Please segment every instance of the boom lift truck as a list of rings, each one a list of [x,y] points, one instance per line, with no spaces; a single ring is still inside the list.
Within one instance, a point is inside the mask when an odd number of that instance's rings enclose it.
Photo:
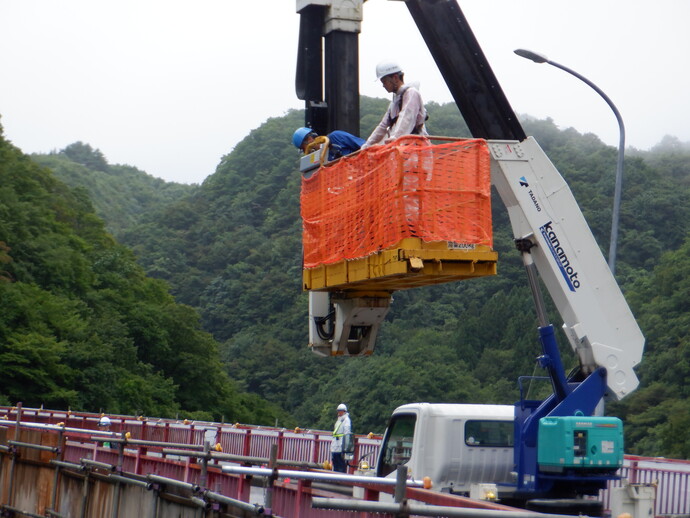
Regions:
[[[554,393],[543,401],[523,400],[516,403],[514,414],[514,483],[508,488],[511,500],[525,505],[543,500],[572,499],[571,503],[596,494],[614,476],[623,459],[622,429],[619,420],[599,416],[603,400],[621,400],[639,385],[633,368],[641,361],[644,345],[643,336],[566,182],[533,138],[526,135],[498,83],[456,0],[404,0],[443,76],[474,138],[486,139],[491,155],[491,182],[508,210],[517,249],[523,260],[536,308],[542,353],[537,360],[547,370]],[[342,109],[350,120],[346,128],[356,133],[359,113],[342,106],[336,107],[345,75],[356,81],[356,39],[363,2],[354,0],[297,0],[297,9],[301,16],[297,84],[298,96],[307,102],[306,125],[326,124],[320,132],[331,130],[331,112],[338,112],[337,123],[343,125]],[[310,343],[319,354],[371,354],[377,328],[389,305],[358,294],[346,281],[337,287],[304,285],[310,292]],[[563,329],[580,365],[577,372],[567,377],[559,354],[553,327],[547,317],[538,278],[540,276],[563,321]],[[321,33],[326,34],[326,99],[321,99]],[[329,313],[334,334],[317,337],[318,326]],[[336,65],[334,41],[347,44],[346,58]],[[369,323],[359,316],[367,305],[380,308]],[[348,348],[348,339],[355,342],[363,336],[371,338],[369,342]],[[360,328],[360,335],[352,337],[352,323]],[[334,36],[332,31],[351,31],[345,36]],[[416,444],[425,440],[414,430]],[[390,434],[387,430],[381,455]],[[437,489],[452,490],[451,484]],[[416,478],[427,473],[413,473]]]

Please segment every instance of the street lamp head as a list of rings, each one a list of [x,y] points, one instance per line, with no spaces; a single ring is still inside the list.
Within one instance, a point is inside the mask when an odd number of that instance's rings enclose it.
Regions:
[[[522,57],[533,61],[537,63],[544,63],[549,61],[547,57],[543,55],[529,50],[523,49],[515,49],[514,53]]]

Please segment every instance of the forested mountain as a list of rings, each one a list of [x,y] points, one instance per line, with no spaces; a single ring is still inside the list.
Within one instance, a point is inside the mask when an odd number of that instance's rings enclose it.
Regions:
[[[0,400],[6,404],[22,401],[27,405],[135,414],[215,418],[270,422],[283,415],[257,396],[243,393],[225,372],[219,358],[217,342],[200,328],[198,314],[190,307],[175,302],[164,282],[147,277],[130,250],[115,242],[94,212],[85,190],[68,187],[5,140],[0,127],[0,370]]]
[[[36,162],[51,169],[58,179],[76,188],[84,188],[93,202],[97,214],[104,220],[107,230],[117,237],[124,231],[137,224],[142,215],[193,193],[197,186],[167,182],[149,175],[131,166],[109,164],[100,150],[94,149],[88,144],[77,142],[56,153],[31,156]]]
[[[520,259],[514,248],[506,211],[497,197],[493,201],[495,246],[499,253],[499,276],[399,292],[381,331],[376,352],[369,358],[318,358],[307,350],[307,297],[301,290],[301,224],[299,216],[300,175],[297,171],[298,153],[290,143],[292,132],[303,123],[303,112],[293,110],[254,129],[217,167],[217,171],[193,192],[141,215],[140,222],[120,234],[122,242],[132,249],[148,275],[168,281],[177,300],[199,310],[203,326],[219,343],[225,370],[245,390],[281,406],[302,427],[330,428],[335,405],[344,401],[350,406],[356,432],[382,431],[387,417],[395,406],[410,401],[513,403],[517,398],[516,377],[535,373],[535,357],[539,354],[533,305]],[[627,155],[620,223],[617,277],[647,337],[646,353],[639,371],[642,388],[608,410],[625,418],[629,453],[690,457],[690,438],[680,433],[690,416],[689,384],[687,272],[690,267],[688,248],[690,150],[670,137],[649,153],[632,151]],[[551,120],[522,120],[528,134],[534,135],[569,184],[603,250],[608,250],[617,150],[602,143],[595,135],[558,129]],[[430,133],[451,136],[469,136],[455,105],[428,104]],[[364,136],[376,125],[388,101],[363,97],[361,126]],[[576,359],[561,335],[560,340],[566,367],[576,366]],[[555,309],[548,312],[557,328],[561,324]]]

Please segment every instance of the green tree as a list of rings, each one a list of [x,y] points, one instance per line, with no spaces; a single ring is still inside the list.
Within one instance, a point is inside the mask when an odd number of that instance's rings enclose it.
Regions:
[[[3,267],[0,285],[0,392],[3,400],[21,401],[30,406],[46,405],[113,412],[170,416],[180,412],[204,411],[215,417],[270,422],[283,413],[255,396],[242,394],[221,366],[217,343],[201,329],[198,315],[193,309],[176,303],[163,281],[147,277],[131,251],[116,243],[104,230],[102,221],[97,218],[84,188],[72,190],[3,139],[0,130],[0,261]],[[96,157],[101,156],[86,146],[70,147],[71,158]]]
[[[89,144],[85,144],[80,141],[69,145],[60,152],[74,162],[85,166],[95,171],[107,171],[108,165],[106,158],[100,150],[92,148]]]

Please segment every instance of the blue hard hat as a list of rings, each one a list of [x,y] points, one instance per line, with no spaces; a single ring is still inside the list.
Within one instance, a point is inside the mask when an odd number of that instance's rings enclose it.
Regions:
[[[296,148],[301,149],[302,144],[305,138],[311,133],[313,133],[313,129],[306,127],[301,127],[294,132],[292,140],[293,144]]]

